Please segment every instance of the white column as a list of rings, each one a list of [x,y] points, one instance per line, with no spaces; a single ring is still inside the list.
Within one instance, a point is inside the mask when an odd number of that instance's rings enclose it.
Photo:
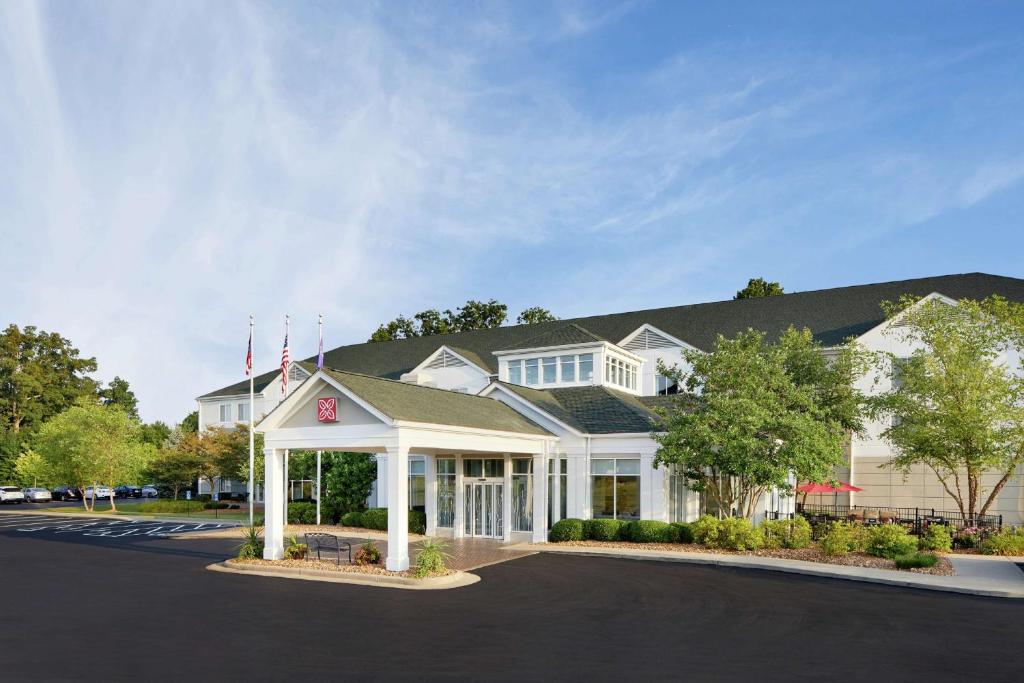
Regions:
[[[434,537],[437,533],[437,491],[436,460],[434,455],[424,455],[425,483],[425,503],[426,525],[426,534]]]
[[[463,466],[463,455],[456,455],[455,464],[455,489],[454,504],[453,529],[453,538],[457,539],[464,538],[465,534],[465,521],[464,516],[465,504]]]
[[[265,462],[264,485],[265,503],[264,538],[265,544],[264,559],[273,560],[282,559],[284,550],[284,524],[285,518],[282,514],[283,483],[285,450],[268,448],[264,450]]]
[[[380,454],[376,456],[377,468],[377,479],[375,483],[376,491],[376,507],[380,508],[384,508],[388,507],[388,490],[387,481],[388,459],[387,454]]]
[[[386,567],[389,571],[402,571],[409,568],[408,539],[408,447],[399,443],[398,447],[388,447],[387,479],[388,523],[388,539]]]
[[[322,455],[322,451],[316,451],[316,524],[321,525],[321,495],[322,463],[321,459]]]
[[[663,521],[668,521],[666,498],[666,472],[664,468],[655,468],[654,463],[655,452],[641,453],[641,488],[643,492],[645,477],[649,479],[649,484],[647,488],[647,512],[646,516],[642,513],[642,518]]]
[[[641,519],[654,519],[652,512],[652,487],[653,479],[652,456],[647,453],[640,453],[640,513]]]
[[[504,462],[504,477],[502,502],[503,534],[503,540],[508,543],[511,539],[511,534],[512,522],[511,518],[512,512],[512,507],[511,503],[512,497],[512,470],[511,457],[509,453],[503,454]]]
[[[547,542],[545,507],[548,485],[546,458],[543,453],[535,453],[533,457],[533,524],[532,541],[536,543]]]
[[[560,454],[556,454],[552,465],[548,465],[551,469],[551,476],[545,473],[548,478],[548,485],[552,487],[552,480],[554,483],[550,495],[551,507],[550,516],[552,524],[560,520],[561,502],[561,480],[562,482],[561,468],[562,458]]]

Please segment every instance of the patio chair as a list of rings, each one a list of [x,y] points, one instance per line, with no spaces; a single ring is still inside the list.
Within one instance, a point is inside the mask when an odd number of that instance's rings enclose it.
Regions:
[[[847,520],[855,522],[863,522],[864,520],[865,514],[863,510],[855,509],[854,510],[850,510],[847,516]]]
[[[304,536],[304,541],[307,546],[306,559],[312,559],[312,554],[315,550],[317,560],[321,560],[321,551],[330,551],[334,553],[338,565],[340,565],[343,550],[347,552],[348,557],[348,561],[351,565],[352,559],[352,552],[351,543],[345,541],[334,535],[323,533],[306,533]]]
[[[880,510],[878,514],[878,518],[881,523],[894,523],[898,520],[899,516],[895,511],[891,510]]]

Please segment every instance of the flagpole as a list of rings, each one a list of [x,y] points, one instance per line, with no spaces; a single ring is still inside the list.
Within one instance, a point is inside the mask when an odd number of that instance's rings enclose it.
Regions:
[[[321,500],[322,496],[321,485],[321,461],[322,451],[318,450],[316,454],[316,522],[317,526],[321,525]],[[322,363],[323,335],[322,337],[323,319],[322,314],[318,314],[318,339],[319,337],[318,351],[317,370],[321,369]]]
[[[255,480],[254,473],[255,462],[254,453],[254,370],[250,366],[249,371],[249,457],[249,524],[251,528],[254,524],[254,484]],[[250,355],[254,326],[254,316],[250,313]]]

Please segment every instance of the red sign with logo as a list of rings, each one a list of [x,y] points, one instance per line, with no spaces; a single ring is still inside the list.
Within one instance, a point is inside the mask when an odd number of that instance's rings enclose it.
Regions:
[[[333,422],[337,420],[337,398],[320,398],[317,402],[317,411],[318,421],[323,422]]]

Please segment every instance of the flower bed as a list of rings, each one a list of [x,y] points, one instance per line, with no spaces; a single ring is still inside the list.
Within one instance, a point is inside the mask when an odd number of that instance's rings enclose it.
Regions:
[[[355,573],[394,576],[411,578],[413,574],[408,570],[400,572],[389,571],[382,565],[360,565],[343,563],[339,565],[334,561],[286,559],[276,560],[254,559],[234,559],[234,563],[271,567],[285,567],[334,571],[346,573]]]

